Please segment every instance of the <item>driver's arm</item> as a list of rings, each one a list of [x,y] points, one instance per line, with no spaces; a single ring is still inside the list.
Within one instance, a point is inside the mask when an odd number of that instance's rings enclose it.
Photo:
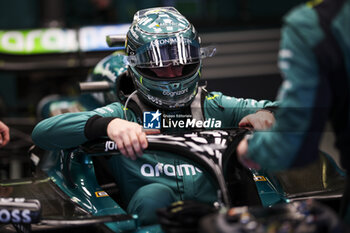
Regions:
[[[218,119],[222,121],[222,127],[239,127],[237,126],[246,127],[251,127],[255,129],[265,129],[270,127],[274,122],[274,115],[271,110],[278,106],[278,102],[274,102],[266,100],[257,101],[253,99],[248,99],[238,98],[226,96],[219,92],[212,92],[206,99],[204,103],[206,118],[213,118]]]
[[[105,118],[109,118],[110,121],[117,117],[118,118],[123,118],[123,114],[122,105],[118,103],[114,103],[107,106],[90,111],[74,113],[67,113],[45,119],[38,123],[33,130],[32,135],[33,142],[38,146],[46,150],[57,150],[75,147],[84,143],[89,140],[93,139],[93,135],[98,137],[103,135],[107,136],[106,127],[104,131],[98,130],[94,132],[88,129],[91,125],[87,123],[98,116]],[[110,122],[104,121],[106,125]],[[131,120],[134,116],[130,116]]]

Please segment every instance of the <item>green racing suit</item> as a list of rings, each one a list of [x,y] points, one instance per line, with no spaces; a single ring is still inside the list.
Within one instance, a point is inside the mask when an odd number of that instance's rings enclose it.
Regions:
[[[130,206],[135,206],[134,195],[142,188],[152,184],[163,184],[163,188],[168,187],[172,190],[170,199],[164,202],[192,199],[208,203],[212,203],[217,200],[217,191],[199,168],[175,155],[159,155],[155,152],[149,151],[134,161],[123,156],[111,156],[109,165],[113,173],[115,179],[121,191],[121,195],[123,203],[129,203],[129,211],[143,214],[143,212]],[[125,119],[123,110],[124,106],[120,102],[115,102],[111,104],[89,111],[74,113],[67,113],[48,118],[38,123],[34,129],[32,135],[32,139],[36,145],[46,150],[60,150],[75,147],[86,142],[92,138],[86,134],[87,129],[92,123],[91,119],[98,117],[106,119],[120,118]],[[245,116],[265,107],[273,106],[276,103],[269,101],[258,101],[251,99],[243,99],[226,96],[219,92],[206,93],[203,104],[204,119],[213,119],[221,121],[221,128],[228,128],[237,127],[240,120]],[[108,121],[95,127],[97,136],[106,136],[106,130]],[[129,121],[137,122],[137,116],[131,109],[127,109],[126,114]],[[152,198],[159,201],[165,198],[163,193],[159,198]],[[145,198],[147,192],[143,192],[141,198]],[[149,187],[156,192],[157,186]],[[159,194],[153,193],[150,196]],[[149,215],[149,213],[144,213],[144,215]]]

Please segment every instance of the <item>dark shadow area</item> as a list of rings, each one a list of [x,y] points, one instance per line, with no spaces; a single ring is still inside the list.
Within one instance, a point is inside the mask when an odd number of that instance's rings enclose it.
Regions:
[[[207,80],[207,89],[210,91],[222,91],[225,95],[232,96],[240,98],[251,98],[259,100],[267,99],[268,100],[275,100],[279,87],[282,81],[281,77],[278,75],[270,75],[266,76],[244,77],[231,78],[211,79]]]

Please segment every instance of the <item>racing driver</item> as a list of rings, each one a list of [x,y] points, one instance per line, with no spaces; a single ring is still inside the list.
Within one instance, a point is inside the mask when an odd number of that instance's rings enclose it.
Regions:
[[[270,127],[274,121],[274,115],[266,109],[276,104],[269,101],[259,101],[226,96],[219,92],[208,92],[198,84],[201,74],[202,60],[213,55],[216,49],[210,47],[201,47],[199,37],[193,25],[173,7],[161,7],[141,10],[136,13],[127,35],[127,40],[125,45],[126,53],[123,58],[128,67],[128,76],[132,81],[135,91],[123,102],[114,102],[106,106],[90,111],[74,113],[67,113],[51,117],[40,122],[33,130],[32,137],[35,144],[46,150],[59,150],[75,147],[88,141],[102,137],[108,137],[115,142],[120,151],[125,156],[111,156],[109,165],[120,189],[123,203],[127,203],[127,212],[139,215],[140,222],[144,225],[154,224],[157,220],[155,209],[165,207],[174,201],[190,199],[210,203],[216,202],[217,196],[216,191],[201,172],[197,172],[178,174],[177,170],[174,175],[164,172],[166,165],[189,166],[177,156],[163,157],[151,152],[142,153],[148,146],[145,132],[139,121],[145,111],[150,111],[165,115],[180,115],[189,116],[197,121],[214,120],[219,123],[214,127],[229,128],[248,125],[256,129],[264,129]],[[104,64],[113,70],[113,56]],[[156,168],[157,173],[145,172],[145,166]]]

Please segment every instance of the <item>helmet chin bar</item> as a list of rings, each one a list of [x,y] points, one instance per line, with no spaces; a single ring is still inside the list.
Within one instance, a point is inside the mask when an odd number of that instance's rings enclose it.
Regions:
[[[189,106],[197,93],[198,88],[198,84],[197,82],[196,89],[191,95],[190,95],[182,99],[177,100],[175,101],[163,100],[157,97],[144,93],[140,88],[139,91],[137,93],[141,99],[152,105],[161,109],[168,110],[174,110],[182,108]]]
[[[131,72],[131,76],[134,83],[135,87],[138,91],[138,96],[142,98],[144,102],[156,107],[163,109],[172,110],[182,108],[188,106],[192,101],[197,93],[198,85],[200,78],[200,63],[195,72],[190,75],[183,77],[179,79],[156,79],[145,76],[139,74],[139,70],[134,68],[129,68]]]

